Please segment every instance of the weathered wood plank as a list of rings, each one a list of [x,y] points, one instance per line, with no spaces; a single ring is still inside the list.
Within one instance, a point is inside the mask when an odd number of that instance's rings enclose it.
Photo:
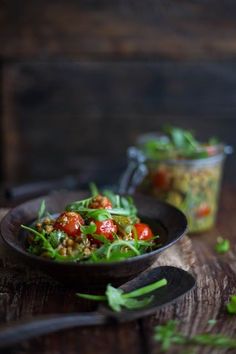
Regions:
[[[113,58],[146,58],[153,57],[178,60],[183,59],[216,59],[235,58],[236,54],[235,35],[236,37],[235,16],[236,10],[235,3],[231,0],[222,1],[217,0],[190,2],[186,0],[178,1],[159,1],[150,0],[144,4],[142,1],[111,1],[107,0],[99,1],[48,1],[44,0],[31,2],[24,0],[24,6],[13,0],[2,2],[1,6],[0,25],[1,29],[0,38],[0,57],[5,58],[40,58],[60,56],[71,58],[106,57]]]
[[[235,140],[234,133],[236,122],[235,118],[236,106],[236,92],[234,83],[236,63],[227,64],[159,63],[139,63],[135,62],[125,63],[73,63],[69,62],[51,63],[29,63],[12,64],[4,68],[3,83],[3,96],[4,166],[5,180],[10,181],[17,181],[21,179],[36,179],[61,176],[69,172],[76,172],[84,166],[83,157],[90,157],[110,160],[109,166],[116,165],[124,165],[126,148],[135,141],[137,135],[144,132],[157,130],[165,123],[171,123],[195,130],[200,138],[205,139],[213,135],[218,135],[220,139],[234,145]],[[231,164],[230,176],[235,174],[235,164]]]

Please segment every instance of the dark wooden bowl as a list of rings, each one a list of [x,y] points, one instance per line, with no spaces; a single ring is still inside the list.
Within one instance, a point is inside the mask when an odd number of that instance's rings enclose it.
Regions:
[[[184,234],[186,230],[187,224],[186,218],[182,212],[167,204],[142,195],[134,195],[134,201],[138,208],[139,216],[150,224],[155,233],[158,233],[161,237],[163,244],[160,248],[146,254],[118,262],[86,264],[71,262],[58,262],[33,255],[27,252],[25,248],[25,235],[21,230],[20,225],[23,224],[27,225],[36,219],[38,210],[42,199],[45,199],[47,210],[51,213],[56,213],[61,212],[67,203],[87,197],[87,192],[57,192],[48,196],[32,200],[18,206],[10,211],[1,222],[1,236],[6,246],[19,258],[28,263],[32,267],[37,268],[48,274],[59,281],[79,289],[101,289],[105,287],[107,283],[111,283],[116,286],[119,285],[132,278],[149,267],[157,258],[159,254],[179,240]]]

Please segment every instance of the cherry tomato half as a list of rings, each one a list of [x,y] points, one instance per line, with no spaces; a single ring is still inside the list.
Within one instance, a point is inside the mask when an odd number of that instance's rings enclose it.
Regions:
[[[155,174],[152,179],[153,185],[159,189],[164,190],[168,189],[169,185],[169,178],[165,170],[158,170]]]
[[[154,236],[152,231],[148,225],[144,223],[136,223],[134,226],[136,230],[139,241],[140,240],[148,241],[149,240]]]
[[[63,212],[63,213],[59,215],[54,224],[54,229],[63,231],[64,232],[68,235],[74,237],[81,234],[80,227],[80,226],[84,224],[84,221],[80,214],[75,212]]]
[[[99,195],[98,195],[94,197],[93,196],[92,200],[89,205],[89,208],[98,209],[110,209],[112,208],[112,204],[110,200],[105,196]]]
[[[205,217],[209,215],[210,215],[211,211],[211,208],[205,203],[203,203],[198,209],[196,213],[196,216],[199,218]]]
[[[106,219],[108,220],[100,221],[95,221],[95,224],[97,228],[95,233],[99,235],[105,236],[108,239],[113,240],[113,233],[117,233],[117,225],[110,219]]]

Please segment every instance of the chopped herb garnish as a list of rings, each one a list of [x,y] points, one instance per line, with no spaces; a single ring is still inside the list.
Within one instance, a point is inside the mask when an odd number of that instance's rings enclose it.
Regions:
[[[200,334],[190,337],[183,334],[177,330],[177,326],[178,322],[171,320],[166,323],[167,324],[157,326],[155,327],[154,338],[157,342],[161,343],[161,348],[163,352],[167,352],[171,347],[173,345],[190,345],[190,346],[194,345],[209,346],[213,348],[220,348],[231,349],[236,348],[236,339],[227,336],[222,334],[214,334],[208,333]]]
[[[208,324],[212,326],[214,326],[217,322],[217,320],[215,319],[210,319],[209,321],[208,319]]]
[[[217,242],[215,246],[215,251],[220,254],[223,254],[229,251],[230,247],[230,241],[227,239],[221,238],[223,237],[218,237],[217,240]]]
[[[236,295],[231,295],[230,300],[226,306],[227,310],[228,313],[231,314],[236,314]]]
[[[155,290],[167,285],[167,280],[164,278],[160,280],[148,285],[128,293],[124,293],[123,289],[116,288],[109,284],[106,290],[105,295],[93,295],[89,294],[77,293],[76,295],[82,298],[97,301],[107,301],[108,305],[113,311],[120,312],[122,308],[133,309],[142,308],[147,306],[153,300],[153,296],[137,299],[137,297],[141,297],[146,294],[151,293]]]

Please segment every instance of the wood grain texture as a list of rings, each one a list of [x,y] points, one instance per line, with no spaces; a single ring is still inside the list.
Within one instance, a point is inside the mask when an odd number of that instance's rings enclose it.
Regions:
[[[220,332],[234,336],[236,329],[236,318],[227,314],[225,308],[229,295],[236,293],[236,272],[235,215],[236,209],[235,198],[236,188],[224,187],[217,227],[210,232],[202,235],[186,237],[175,246],[164,253],[159,260],[160,264],[179,266],[193,273],[197,279],[197,286],[195,290],[179,301],[160,310],[153,316],[140,321],[115,327],[75,329],[29,341],[8,351],[15,354],[26,353],[80,353],[91,354],[95,353],[138,354],[153,354],[159,352],[159,346],[152,340],[153,326],[159,323],[164,323],[169,319],[178,319],[180,323],[180,329],[187,334],[192,334],[209,330],[213,332]],[[51,280],[44,275],[31,269],[26,269],[9,257],[1,246],[0,287],[0,319],[2,323],[25,316],[43,313],[51,313],[56,311],[67,312],[89,308],[89,304],[75,300],[73,289],[68,289]],[[219,233],[231,240],[231,251],[225,255],[217,255],[213,250],[217,233]],[[195,349],[195,354],[220,354],[233,353],[233,351],[205,349],[199,347]],[[213,318],[217,318],[217,324],[212,328],[206,323]],[[184,349],[178,347],[167,353],[182,354]]]
[[[95,170],[98,166],[96,159],[109,159],[107,165],[117,171],[125,164],[126,148],[135,142],[136,137],[143,132],[156,131],[164,124],[168,123],[180,125],[188,129],[194,129],[201,139],[207,139],[211,136],[217,136],[222,140],[234,145],[236,122],[235,117],[236,107],[235,100],[236,92],[234,83],[236,64],[196,63],[142,63],[76,62],[39,63],[30,62],[10,64],[4,68],[3,79],[3,97],[4,165],[5,181],[16,182],[20,180],[60,177],[67,173],[74,173],[86,166]],[[236,162],[232,160],[227,173],[232,179],[236,172]],[[93,163],[83,163],[86,158],[93,158]],[[114,173],[117,178],[120,173]]]
[[[148,0],[145,4],[141,1],[124,0],[111,1],[107,0],[99,1],[77,1],[73,0],[65,1],[24,1],[24,6],[15,0],[1,1],[0,22],[1,29],[0,40],[1,44],[0,53],[1,58],[32,58],[65,57],[74,59],[95,57],[108,58],[143,58],[156,57],[160,59],[191,59],[195,60],[212,58],[223,59],[234,59],[236,55],[235,34],[236,36],[235,17],[236,10],[235,3],[231,0],[215,0],[191,2],[185,0],[175,1]]]

